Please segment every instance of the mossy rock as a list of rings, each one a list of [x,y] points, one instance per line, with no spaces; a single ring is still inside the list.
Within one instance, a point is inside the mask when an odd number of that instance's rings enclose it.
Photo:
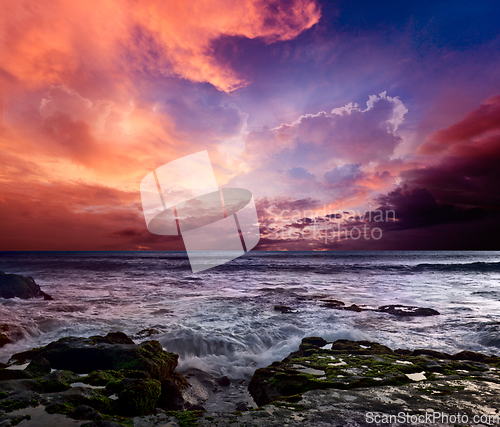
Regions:
[[[28,379],[32,378],[32,375],[24,370],[10,369],[0,369],[0,381],[4,381],[20,379]]]
[[[498,365],[497,358],[493,356],[486,356],[471,352],[463,352],[453,355],[429,351],[394,351],[387,347],[377,343],[366,341],[337,340],[326,347],[326,341],[316,337],[304,339],[297,352],[292,353],[280,362],[273,362],[269,367],[256,370],[248,386],[250,392],[258,406],[267,404],[277,399],[282,400],[287,396],[300,395],[307,391],[330,388],[345,390],[355,388],[389,385],[402,385],[423,380],[428,381],[445,378],[454,379],[459,376],[464,376],[493,381],[500,381],[500,371],[490,369]]]
[[[4,400],[0,400],[0,410],[2,410],[6,412],[9,412],[14,411],[19,409],[23,409],[29,406],[29,404],[23,401],[12,400],[8,400],[6,399]]]
[[[107,390],[117,394],[118,398],[114,405],[114,412],[121,415],[130,416],[144,415],[151,414],[154,410],[161,393],[161,384],[158,380],[150,379],[131,379],[127,378],[122,380],[112,381],[106,386]]]
[[[26,367],[25,371],[31,374],[33,377],[37,377],[49,374],[51,371],[51,367],[49,361],[44,358],[38,356],[31,360],[30,364]]]
[[[69,371],[57,371],[38,379],[36,379],[35,384],[35,390],[40,393],[50,393],[61,392],[67,390],[71,388],[70,384],[79,378],[73,373]]]
[[[110,370],[99,370],[91,373],[85,377],[81,378],[80,381],[84,383],[89,384],[93,386],[105,386],[111,381],[117,381],[126,377],[120,371]]]
[[[53,393],[51,396],[51,403],[46,406],[45,410],[50,413],[68,414],[72,412],[79,406],[84,405],[92,408],[96,411],[109,414],[113,414],[114,406],[115,402],[107,396],[103,394],[101,390],[70,389],[60,393]]]
[[[153,378],[162,381],[170,376],[177,365],[178,355],[164,351],[158,341],[146,341],[136,346],[124,333],[111,333],[103,337],[78,338],[74,337],[62,338],[42,348],[18,354],[12,357],[19,359],[25,359],[39,356],[48,360],[52,368],[68,370],[81,374],[99,370],[108,371],[114,370],[145,371]]]

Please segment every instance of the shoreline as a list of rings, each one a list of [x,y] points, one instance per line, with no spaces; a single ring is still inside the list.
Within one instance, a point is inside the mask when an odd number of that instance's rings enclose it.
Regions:
[[[260,406],[254,409],[251,405],[230,411],[207,410],[203,406],[214,394],[230,390],[228,383],[221,382],[205,372],[196,370],[184,375],[175,374],[173,365],[165,366],[164,362],[178,357],[161,349],[158,342],[150,341],[134,345],[124,333],[116,332],[103,337],[78,338],[67,337],[46,346],[13,356],[14,364],[0,370],[0,424],[8,426],[9,421],[35,427],[49,421],[55,427],[87,425],[94,427],[124,425],[137,427],[214,425],[221,426],[279,426],[285,422],[289,426],[337,425],[350,426],[383,425],[409,425],[413,423],[384,423],[380,417],[404,413],[410,416],[435,412],[452,415],[458,409],[471,420],[476,416],[499,416],[495,407],[500,389],[500,357],[465,351],[454,355],[428,350],[392,350],[378,343],[363,341],[338,340],[330,343],[319,337],[304,338],[299,349],[281,361],[256,371],[249,385],[250,393]],[[165,383],[172,396],[178,391],[184,400],[183,407],[161,407],[160,401],[174,403],[164,397]],[[161,391],[151,394],[151,403],[144,400],[144,384],[155,384],[161,384]],[[78,363],[93,354],[100,354],[100,360],[87,360],[85,367]],[[62,365],[73,366],[77,372],[56,369]],[[142,347],[150,351],[146,359],[141,359]],[[112,401],[113,395],[116,402],[126,398],[126,408]],[[187,380],[190,384],[172,388],[172,381],[181,384]],[[92,369],[106,367],[111,363],[116,363],[111,370]],[[133,388],[143,391],[135,397],[130,392]],[[143,414],[129,412],[132,404]],[[109,354],[122,356],[110,362]],[[75,361],[66,359],[67,354],[74,354]],[[124,365],[141,369],[137,370],[123,369]],[[449,425],[433,421],[432,425]],[[372,418],[367,419],[367,412],[372,413]],[[25,418],[30,413],[31,421]]]

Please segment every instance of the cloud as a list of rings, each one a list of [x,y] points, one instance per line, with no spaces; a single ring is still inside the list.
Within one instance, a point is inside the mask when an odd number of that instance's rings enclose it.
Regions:
[[[181,238],[177,236],[157,236],[147,232],[138,191],[123,191],[110,187],[74,181],[65,182],[55,181],[41,183],[34,179],[22,183],[2,185],[2,196],[0,200],[0,233],[2,237],[0,244],[0,250],[137,250],[144,249],[167,250],[184,250]]]
[[[87,98],[82,97],[79,93],[63,85],[52,87],[42,99],[40,103],[40,116],[44,119],[49,119],[56,113],[61,112],[73,118],[71,119],[86,122],[95,134],[99,134],[104,132],[105,124],[111,113],[112,102],[98,100],[94,102]]]
[[[482,104],[457,123],[436,132],[425,142],[421,145],[420,150],[422,154],[439,151],[440,155],[434,165],[406,170],[401,173],[402,182],[410,188],[427,188],[439,202],[459,205],[483,207],[489,209],[500,209],[500,195],[491,189],[500,187],[500,170],[498,166],[500,160],[500,96],[489,99]]]
[[[346,164],[339,167],[336,167],[330,171],[326,172],[324,176],[325,180],[330,183],[337,183],[342,182],[353,181],[361,177],[362,173],[360,169],[360,164]]]
[[[312,174],[305,169],[301,167],[294,167],[286,171],[286,176],[291,179],[297,181],[311,181],[315,179],[315,175]]]
[[[21,0],[5,4],[6,25],[5,32],[5,54],[3,64],[6,72],[25,85],[36,86],[68,82],[72,85],[83,77],[99,73],[108,72],[122,80],[128,74],[139,72],[180,77],[196,82],[207,82],[224,91],[231,91],[246,84],[245,78],[236,74],[227,64],[220,64],[211,56],[211,43],[223,35],[262,39],[266,43],[293,39],[303,31],[317,23],[321,15],[319,7],[313,0],[273,1],[251,0],[239,1],[213,0],[209,1],[195,0],[187,2],[152,0],[137,2],[124,2],[116,0],[102,0],[98,5],[82,2],[75,3],[64,0],[57,0],[45,5],[33,0]]]
[[[476,109],[470,112],[460,121],[444,129],[438,130],[428,137],[428,141],[424,142],[418,149],[419,153],[424,155],[441,153],[450,154],[457,154],[464,153],[468,148],[475,143],[481,145],[482,140],[487,139],[491,136],[498,136],[500,129],[500,95],[489,98],[485,101]]]
[[[403,139],[395,133],[402,121],[407,110],[399,98],[389,96],[384,92],[377,96],[371,95],[364,110],[351,103],[343,107],[333,109],[331,113],[321,112],[303,115],[291,124],[283,124],[273,129],[265,129],[260,132],[250,132],[247,142],[247,153],[257,159],[279,157],[281,163],[303,167],[313,171],[315,166],[349,163],[359,163],[365,165],[371,162],[386,161],[392,156],[396,147]]]

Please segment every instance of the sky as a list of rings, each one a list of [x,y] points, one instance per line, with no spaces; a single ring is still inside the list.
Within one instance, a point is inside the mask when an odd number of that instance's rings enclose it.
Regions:
[[[160,236],[148,232],[141,203],[140,182],[150,171],[186,155],[208,150],[218,186],[251,190],[256,203],[261,237],[255,250],[500,250],[500,65],[499,2],[495,0],[464,1],[266,0],[104,0],[96,2],[21,0],[0,0],[0,82],[2,101],[0,136],[0,251],[41,250],[184,250],[182,236]]]

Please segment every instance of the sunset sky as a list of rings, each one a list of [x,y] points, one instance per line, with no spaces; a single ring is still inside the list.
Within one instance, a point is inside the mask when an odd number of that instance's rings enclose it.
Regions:
[[[283,0],[192,0],[188,1],[134,0],[69,1],[1,0],[0,80],[3,97],[3,121],[0,130],[0,250],[183,250],[182,237],[153,235],[146,229],[139,188],[142,178],[157,167],[186,155],[207,150],[220,186],[250,189],[256,202],[261,231],[260,250],[369,250],[500,249],[500,3],[496,0],[463,1]],[[381,229],[376,238],[324,239],[337,226]],[[376,221],[369,211],[395,211],[395,221]],[[315,236],[313,227],[324,229]]]

